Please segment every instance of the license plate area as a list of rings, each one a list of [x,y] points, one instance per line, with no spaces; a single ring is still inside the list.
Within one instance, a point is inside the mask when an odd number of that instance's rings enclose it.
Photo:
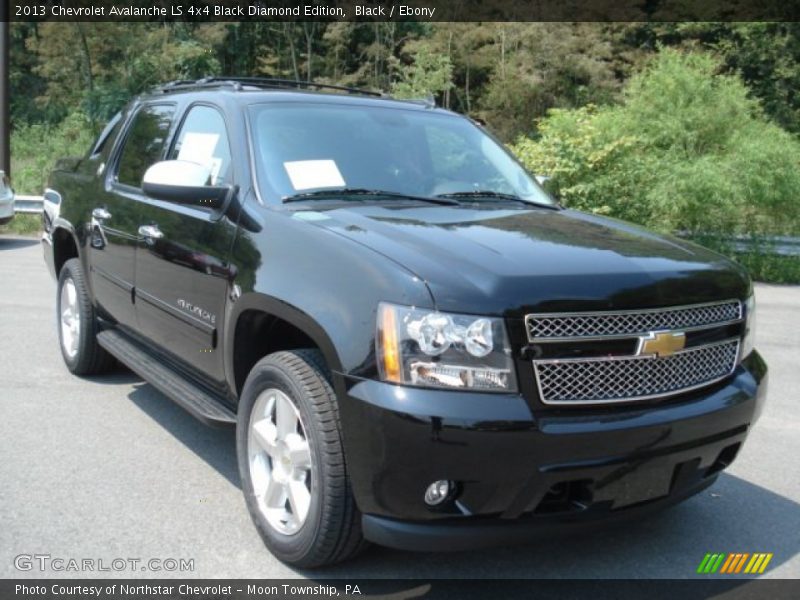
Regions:
[[[657,499],[669,495],[675,466],[663,464],[658,466],[653,465],[634,467],[626,464],[595,481],[593,499],[596,502],[612,501],[612,510]]]

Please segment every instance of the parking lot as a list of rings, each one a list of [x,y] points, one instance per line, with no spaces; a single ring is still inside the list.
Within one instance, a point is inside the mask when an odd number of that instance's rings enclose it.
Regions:
[[[123,370],[108,376],[83,380],[69,375],[59,354],[54,317],[55,284],[46,271],[37,239],[0,236],[0,543],[0,577],[180,576],[253,578],[314,577],[682,578],[693,576],[705,552],[770,552],[775,554],[764,577],[800,578],[800,287],[758,285],[757,345],[771,368],[768,406],[733,466],[711,488],[675,508],[644,521],[590,536],[540,541],[525,547],[452,554],[414,554],[372,547],[358,560],[324,571],[304,572],[285,567],[268,553],[250,522],[239,487],[233,432],[208,429],[134,375]],[[107,565],[115,558],[194,559],[194,572],[139,571],[74,573],[17,571],[13,559],[20,554],[48,554],[54,557],[103,559]]]

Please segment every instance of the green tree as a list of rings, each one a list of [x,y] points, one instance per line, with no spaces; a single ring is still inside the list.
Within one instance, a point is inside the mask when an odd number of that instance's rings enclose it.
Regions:
[[[626,88],[621,105],[553,111],[539,123],[539,138],[520,138],[513,148],[533,172],[550,175],[564,202],[570,206],[630,220],[662,230],[701,233],[795,233],[800,231],[800,204],[795,197],[800,185],[800,141],[767,120],[739,77],[719,74],[721,62],[708,54],[663,49],[644,71],[632,78]]]
[[[797,93],[800,84],[800,23],[758,22],[741,23],[688,22],[684,23],[658,23],[627,25],[621,28],[620,44],[632,48],[636,47],[652,51],[659,45],[700,48],[715,52],[721,59],[721,69],[728,73],[738,73],[749,89],[752,96],[760,100],[766,114],[783,127],[795,133],[800,133],[800,97]]]
[[[427,43],[421,42],[412,43],[414,59],[413,63],[401,69],[399,80],[392,85],[392,94],[400,98],[424,98],[430,95],[437,95],[450,90],[453,86],[453,68],[449,56],[435,52]]]
[[[159,83],[175,79],[193,78],[216,74],[221,67],[213,49],[225,36],[224,23],[203,24],[188,28],[181,24],[169,27],[147,23],[44,23],[39,25],[38,35],[26,38],[27,50],[37,56],[34,72],[46,81],[46,88],[36,100],[41,107],[65,113],[80,109],[95,123],[106,119],[131,97]]]
[[[503,23],[494,25],[494,39],[491,47],[494,53],[494,67],[480,102],[481,114],[503,139],[512,139],[522,132],[533,133],[531,126],[551,108],[574,108],[590,102],[606,103],[614,100],[628,65],[612,43],[608,26],[591,23],[574,24],[564,23]]]

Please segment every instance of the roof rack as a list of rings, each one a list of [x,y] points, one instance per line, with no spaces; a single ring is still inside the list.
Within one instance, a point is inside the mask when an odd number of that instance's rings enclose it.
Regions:
[[[157,87],[153,91],[164,93],[180,90],[203,88],[231,87],[236,91],[240,91],[246,86],[268,89],[310,89],[331,90],[375,97],[387,97],[383,93],[351,87],[294,80],[270,78],[250,77],[207,77],[196,80],[176,80]]]

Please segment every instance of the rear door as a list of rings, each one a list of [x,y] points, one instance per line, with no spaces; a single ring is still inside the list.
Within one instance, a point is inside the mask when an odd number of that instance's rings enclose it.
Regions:
[[[226,302],[233,275],[228,259],[237,226],[216,209],[188,206],[147,198],[140,201],[138,228],[141,233],[136,263],[136,306],[138,330],[154,344],[205,377],[212,386],[224,382],[223,359],[219,346]],[[188,107],[166,158],[192,161],[208,165],[212,172],[212,185],[235,183],[228,129],[222,111],[210,104],[195,104]]]
[[[138,244],[138,199],[143,173],[150,164],[159,160],[163,154],[175,111],[174,105],[156,104],[140,106],[132,117],[121,144],[114,149],[109,168],[102,164],[97,168],[101,175],[105,169],[105,183],[91,203],[91,230],[89,248],[90,277],[97,306],[105,317],[129,327],[135,327],[135,313],[133,303],[133,291],[135,283],[135,256]]]

